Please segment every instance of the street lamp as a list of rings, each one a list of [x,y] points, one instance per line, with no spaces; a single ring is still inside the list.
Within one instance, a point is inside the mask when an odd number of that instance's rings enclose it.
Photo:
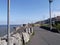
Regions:
[[[10,45],[10,18],[9,20],[10,16],[10,0],[7,0],[7,38],[8,42],[7,45]]]
[[[53,1],[54,0],[49,0],[49,9],[50,21],[50,31],[52,28],[52,23],[51,12],[51,4]]]

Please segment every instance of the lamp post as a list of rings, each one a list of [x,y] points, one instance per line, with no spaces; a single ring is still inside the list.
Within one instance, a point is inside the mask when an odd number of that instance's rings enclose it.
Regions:
[[[10,0],[7,0],[7,41],[8,39],[7,45],[10,45],[10,18],[9,20],[10,16]]]
[[[53,1],[54,0],[49,0],[49,9],[50,21],[50,31],[52,28],[52,23],[51,12],[51,4]]]

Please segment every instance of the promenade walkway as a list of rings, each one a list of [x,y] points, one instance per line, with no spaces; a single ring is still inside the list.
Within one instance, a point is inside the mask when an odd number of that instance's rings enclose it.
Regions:
[[[26,44],[28,45],[60,45],[60,34],[51,32],[40,28],[38,27],[36,27],[34,28],[35,34],[32,39],[31,39],[29,43]]]

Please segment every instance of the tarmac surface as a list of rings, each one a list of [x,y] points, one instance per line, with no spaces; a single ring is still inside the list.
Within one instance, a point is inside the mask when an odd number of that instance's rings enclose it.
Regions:
[[[31,40],[26,44],[29,45],[60,45],[60,34],[48,31],[44,29],[42,29],[38,27],[34,27],[34,31],[35,33]]]

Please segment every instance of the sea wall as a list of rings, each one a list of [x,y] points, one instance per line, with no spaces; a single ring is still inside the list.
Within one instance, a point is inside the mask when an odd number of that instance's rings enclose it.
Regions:
[[[25,30],[25,32],[19,33],[18,29],[16,32],[11,33],[10,40],[10,45],[23,45],[29,41],[31,36],[33,32],[33,28],[31,27],[23,29]],[[7,45],[7,41],[8,43],[7,39],[7,35],[1,38],[0,39],[0,45]]]

